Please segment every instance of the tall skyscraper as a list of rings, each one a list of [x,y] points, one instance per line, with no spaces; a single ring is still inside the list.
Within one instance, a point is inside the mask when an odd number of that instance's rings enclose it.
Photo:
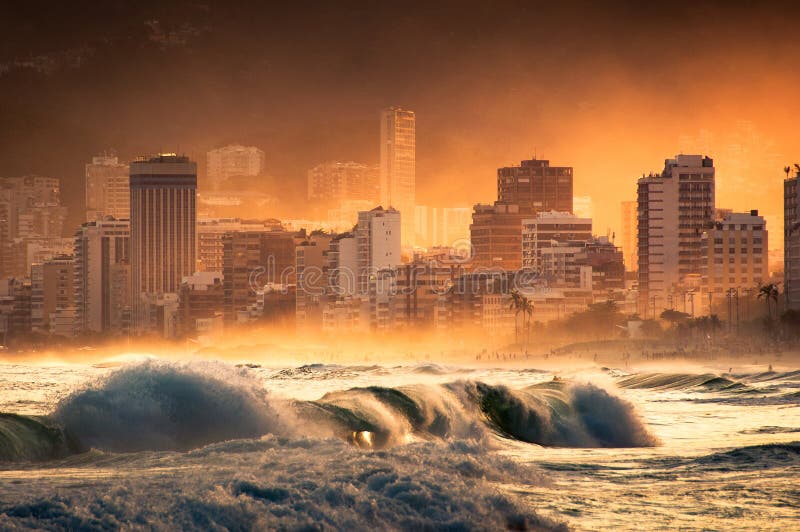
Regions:
[[[637,227],[638,206],[636,201],[623,201],[621,204],[621,214],[622,246],[624,260],[626,271],[638,271]]]
[[[92,163],[86,164],[86,178],[85,189],[86,217],[87,221],[101,220],[108,216],[118,219],[130,219],[129,165],[119,162],[116,156],[103,155],[92,157]]]
[[[666,159],[663,172],[638,179],[638,248],[639,266],[638,277],[640,314],[649,318],[657,317],[664,309],[669,308],[668,299],[692,274],[699,278],[702,261],[701,242],[703,231],[713,223],[715,218],[715,169],[711,158],[698,155],[678,155],[673,159]]]
[[[800,310],[800,188],[800,168],[797,168],[795,176],[784,181],[784,273],[785,277],[784,288],[787,309]]]
[[[380,178],[380,202],[386,208],[393,208],[400,212],[402,219],[401,240],[403,245],[413,245],[415,234],[416,174],[416,139],[415,112],[397,107],[392,107],[381,111]]]
[[[129,330],[131,316],[130,225],[129,220],[115,220],[110,219],[87,222],[77,230],[74,241],[76,302],[78,323],[78,330],[85,332],[123,333]]]
[[[172,154],[162,154],[151,158],[133,161],[130,165],[131,249],[133,316],[134,329],[139,332],[149,329],[151,323],[148,301],[165,293],[177,294],[183,278],[191,275],[195,269],[197,164],[184,156]]]
[[[211,187],[218,190],[224,181],[234,176],[259,176],[263,170],[265,156],[262,150],[252,146],[230,145],[207,152],[207,173]]]

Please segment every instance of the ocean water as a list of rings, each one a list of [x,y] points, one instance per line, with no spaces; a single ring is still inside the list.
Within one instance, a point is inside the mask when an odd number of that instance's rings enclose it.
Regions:
[[[119,364],[0,364],[0,529],[156,529],[419,530],[423,529],[634,530],[798,530],[800,519],[800,371],[789,368],[692,366],[692,371],[635,370],[587,366],[561,370],[512,367],[472,367],[429,364],[360,366],[321,364],[286,367],[236,366],[220,362],[174,362],[148,360]]]

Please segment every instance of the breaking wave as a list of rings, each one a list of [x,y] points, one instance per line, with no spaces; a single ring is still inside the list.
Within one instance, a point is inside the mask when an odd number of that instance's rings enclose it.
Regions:
[[[747,392],[752,391],[748,386],[740,382],[712,374],[682,374],[660,373],[644,373],[629,376],[621,379],[617,383],[621,388],[644,389],[663,391],[675,390],[680,391],[687,390],[717,392]]]
[[[546,446],[585,447],[638,447],[658,444],[629,403],[593,385],[556,381],[519,390],[473,381],[457,381],[446,384],[413,385],[394,388],[376,386],[331,392],[316,401],[271,401],[254,371],[217,364],[174,364],[151,361],[121,369],[63,399],[48,418],[34,418],[7,414],[0,416],[0,461],[48,460],[93,449],[115,453],[147,451],[186,451],[217,442],[260,437],[267,434],[289,437],[335,437],[360,447],[382,448],[422,441],[473,441],[493,446],[500,437]]]
[[[51,417],[62,428],[67,439],[77,449],[83,451],[93,448],[116,452],[132,452],[146,450],[186,450],[214,442],[238,438],[257,437],[280,428],[279,418],[267,400],[267,395],[260,383],[245,371],[238,371],[220,364],[194,364],[189,366],[149,362],[119,370],[97,384],[78,391],[61,401]]]
[[[19,461],[38,461],[56,458],[68,455],[72,450],[68,444],[64,432],[58,427],[52,426],[47,420],[36,417],[0,413],[0,462]]]
[[[395,388],[377,387],[355,388],[328,394],[318,401],[296,403],[304,416],[330,428],[337,436],[349,439],[358,445],[380,447],[406,442],[414,437],[446,439],[487,439],[491,432],[508,438],[546,446],[579,447],[639,447],[656,445],[657,441],[648,431],[631,404],[593,385],[559,381],[518,390],[472,381],[458,381],[443,385],[411,386]]]

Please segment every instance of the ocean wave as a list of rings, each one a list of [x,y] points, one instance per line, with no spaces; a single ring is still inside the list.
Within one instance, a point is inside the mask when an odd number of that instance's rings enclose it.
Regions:
[[[406,442],[414,437],[448,439],[474,439],[486,441],[491,432],[511,439],[547,446],[578,447],[635,447],[656,445],[657,441],[648,431],[631,404],[595,386],[561,381],[520,390],[473,381],[458,381],[441,385],[411,386],[395,388],[375,387],[358,388],[330,393],[318,401],[296,403],[302,417],[315,420],[318,424],[330,427],[335,435],[362,446],[381,447]]]
[[[800,465],[800,442],[793,442],[789,443],[782,443],[764,444],[738,448],[701,457],[693,460],[692,464],[725,471],[733,470],[766,469],[765,468],[795,466]]]
[[[118,370],[99,382],[78,391],[63,399],[50,417],[61,426],[68,440],[81,450],[93,448],[117,452],[131,452],[145,450],[185,450],[228,439],[255,437],[281,429],[281,420],[267,399],[267,394],[260,382],[247,372],[219,364],[201,364],[181,365],[156,362],[147,362]]]
[[[63,431],[58,427],[54,426],[45,419],[37,417],[12,414],[0,413],[0,462],[36,461],[53,459],[71,454],[72,450]]]
[[[360,447],[377,449],[423,441],[473,441],[489,447],[498,443],[497,436],[545,446],[580,447],[638,447],[658,444],[629,403],[591,384],[554,381],[519,390],[473,381],[391,387],[372,386],[331,392],[316,401],[270,401],[259,377],[248,369],[208,363],[179,364],[160,362],[147,362],[122,368],[64,398],[47,418],[37,419],[11,415],[0,416],[0,461],[47,460],[93,449],[114,454],[144,451],[185,451],[221,441],[254,438],[267,434],[290,437],[334,437]]]
[[[742,375],[740,379],[747,382],[765,382],[778,380],[789,381],[793,381],[795,382],[800,381],[800,370],[796,370],[794,371],[782,372],[770,371],[762,372],[754,374]]]
[[[662,391],[674,390],[679,391],[687,390],[717,392],[733,392],[740,393],[753,391],[750,387],[738,381],[712,374],[651,373],[629,375],[621,379],[616,383],[622,388],[639,389],[646,389]]]
[[[567,530],[565,526],[542,516],[515,495],[497,490],[496,483],[512,478],[516,484],[534,486],[547,483],[536,469],[499,456],[488,456],[482,448],[461,442],[413,444],[379,452],[364,452],[335,440],[266,438],[219,443],[195,451],[166,455],[162,459],[175,469],[169,476],[141,474],[129,477],[124,483],[104,477],[62,491],[50,484],[38,484],[26,492],[20,490],[0,504],[0,528],[91,529],[189,529],[246,530],[272,529],[289,530],[477,530]],[[150,462],[132,463],[128,467],[146,472]],[[139,453],[134,459],[143,461],[147,458]]]

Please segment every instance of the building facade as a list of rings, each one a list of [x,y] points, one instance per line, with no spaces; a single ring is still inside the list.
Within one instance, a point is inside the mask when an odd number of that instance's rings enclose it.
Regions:
[[[224,294],[222,273],[205,271],[196,273],[183,279],[178,295],[177,335],[183,337],[214,333],[222,330],[223,324],[222,302]]]
[[[245,231],[282,231],[283,227],[280,221],[276,219],[258,220],[249,220],[237,218],[204,218],[198,219],[197,228],[197,256],[198,260],[197,271],[204,271],[221,272],[223,268],[223,238],[226,233]]]
[[[61,256],[31,266],[31,326],[34,331],[62,336],[74,336],[76,329],[75,314],[74,259],[70,256]]]
[[[415,233],[416,179],[416,124],[414,112],[396,107],[392,107],[381,112],[380,167],[380,201],[383,206],[399,211],[403,218],[402,235],[402,245],[413,245]]]
[[[293,285],[295,281],[295,243],[293,234],[285,231],[262,231],[239,231],[226,233],[223,237],[223,263],[224,315],[226,321],[248,321],[244,316],[249,312],[248,308],[256,304],[258,292],[266,286],[279,286]]]
[[[535,218],[522,220],[522,267],[536,271],[542,271],[542,249],[554,247],[559,243],[565,244],[569,243],[578,244],[592,239],[592,220],[588,218],[582,218],[567,212],[539,212]]]
[[[700,270],[702,299],[696,302],[699,308],[709,309],[713,306],[714,301],[721,301],[731,289],[756,293],[759,287],[769,278],[768,249],[768,233],[765,219],[754,210],[748,213],[731,213],[715,223],[703,233],[701,240],[702,265]]]
[[[130,227],[131,277],[131,293],[133,313],[133,325],[136,332],[145,332],[153,321],[148,314],[148,301],[161,301],[160,295],[167,293],[176,294],[184,277],[190,276],[195,270],[196,258],[196,204],[197,176],[196,163],[183,156],[172,154],[163,154],[152,158],[133,161],[130,165],[130,196],[131,214]]]
[[[392,269],[401,264],[401,247],[402,213],[392,208],[386,209],[378,207],[370,211],[360,212],[355,232],[357,251],[358,279],[358,291],[363,294],[369,293],[371,283],[376,273],[382,270]]]
[[[102,155],[93,157],[91,163],[86,164],[85,171],[85,195],[86,217],[87,221],[101,220],[107,217],[112,217],[116,219],[129,219],[130,213],[129,164],[120,163],[116,156]]]
[[[131,306],[130,221],[107,219],[88,222],[82,225],[76,233],[74,241],[75,271],[75,303],[77,311],[78,330],[84,332],[123,334],[130,331]]]
[[[61,203],[60,182],[57,178],[35,176],[0,178],[0,254],[0,276],[22,276],[28,274],[29,265],[26,261],[27,255],[27,243],[33,240],[61,239],[67,210]]]
[[[638,212],[637,226],[639,306],[642,317],[660,316],[661,311],[669,307],[668,295],[693,275],[699,275],[702,260],[701,249],[701,234],[713,223],[715,215],[715,169],[711,158],[698,155],[677,155],[674,159],[666,159],[664,170],[659,174],[652,174],[638,180],[637,208]]]
[[[510,205],[497,202],[493,205],[480,204],[474,205],[470,229],[470,239],[472,250],[472,263],[475,267],[484,268],[501,268],[507,270],[516,270],[522,266],[521,254],[522,250],[522,224],[525,219],[529,219],[534,214],[530,208],[523,209],[517,204]]]
[[[237,176],[257,176],[261,174],[264,168],[265,155],[262,150],[252,146],[230,145],[207,152],[207,171],[208,179],[212,189],[219,189],[227,179]]]
[[[523,208],[530,208],[533,214],[540,212],[553,211],[573,213],[573,167],[551,167],[548,160],[539,160],[535,158],[531,160],[522,160],[519,166],[503,167],[497,170],[497,201],[506,204],[516,204]]]
[[[380,200],[380,167],[353,162],[342,162],[334,161],[320,164],[310,169],[307,175],[307,196],[309,200],[333,206],[338,205],[341,201],[360,200],[369,201],[374,207]]]
[[[784,290],[787,309],[800,310],[800,199],[798,195],[800,191],[798,184],[800,180],[800,168],[797,168],[795,176],[784,181]]]
[[[622,249],[626,271],[630,271],[634,272],[638,270],[638,255],[637,238],[638,224],[637,220],[638,212],[638,206],[636,201],[625,201],[621,203],[621,215]]]

